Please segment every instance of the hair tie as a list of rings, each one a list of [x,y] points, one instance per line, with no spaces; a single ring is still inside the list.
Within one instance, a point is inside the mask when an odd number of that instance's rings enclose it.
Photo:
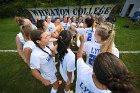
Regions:
[[[108,34],[111,34],[112,32],[112,30],[110,30],[109,29]]]
[[[63,37],[61,36],[59,36],[59,39],[63,39]]]

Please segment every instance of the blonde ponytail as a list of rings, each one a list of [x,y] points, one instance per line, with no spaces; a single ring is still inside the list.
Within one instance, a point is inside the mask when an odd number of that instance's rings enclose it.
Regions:
[[[97,30],[99,36],[101,36],[101,39],[103,42],[101,46],[101,52],[108,52],[113,53],[113,44],[115,36],[115,33],[113,24],[109,23],[110,22],[106,22],[102,24],[97,27],[98,32]]]
[[[115,31],[113,29],[109,36],[107,40],[105,40],[103,44],[101,46],[101,52],[109,52],[113,54],[113,44],[115,35]]]

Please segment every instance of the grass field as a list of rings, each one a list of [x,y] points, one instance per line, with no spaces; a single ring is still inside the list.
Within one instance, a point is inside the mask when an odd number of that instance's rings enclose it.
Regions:
[[[37,80],[32,76],[30,70],[23,61],[17,53],[12,53],[6,52],[8,53],[0,52],[0,93],[49,93],[51,86],[50,87],[46,87]],[[138,25],[132,25],[129,19],[127,18],[122,18],[118,17],[117,19],[116,26],[116,35],[115,44],[120,51],[140,51],[140,41],[139,43],[140,37],[140,26]],[[5,19],[0,19],[0,50],[10,50],[10,49],[14,50],[16,49],[15,38],[16,35],[19,31],[18,27],[12,18],[9,18]],[[120,54],[120,59],[122,59],[127,66],[129,70],[134,77],[134,83],[137,90],[137,93],[140,93],[140,68],[140,54]],[[58,91],[58,93],[63,93],[63,85],[61,85]],[[125,25],[130,25],[130,27],[128,28],[124,28]],[[75,88],[75,84],[74,82],[73,88]]]

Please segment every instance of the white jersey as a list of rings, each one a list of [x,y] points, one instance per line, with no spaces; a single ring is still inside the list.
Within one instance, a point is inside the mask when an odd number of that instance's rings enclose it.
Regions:
[[[74,22],[70,23],[73,24],[71,25],[77,28],[78,27],[78,23]],[[72,31],[72,34],[73,36],[77,34],[76,33],[75,31]]]
[[[40,71],[42,77],[46,79],[46,80],[50,80],[50,81],[52,85],[55,81],[56,82],[57,79],[55,73],[56,75],[57,70],[56,69],[55,64],[52,57],[51,57],[46,53],[39,48],[37,47],[35,47],[35,48],[31,54],[30,61],[30,68],[32,69],[36,69]],[[51,52],[49,48],[45,47],[44,50],[48,52],[50,55],[51,53]]]
[[[71,84],[73,82],[74,78],[75,62],[75,54],[70,50],[72,49],[67,49],[68,51],[69,52],[65,55],[63,60],[60,64],[60,68],[58,69],[60,69],[60,73],[65,82],[67,82],[68,79],[67,75],[67,71],[70,72],[72,72],[72,77]]]
[[[77,32],[81,34],[82,36],[84,34],[86,39],[85,43],[86,41],[90,41],[94,42],[96,40],[94,38],[95,28],[77,28]]]
[[[22,44],[23,45],[24,45],[26,41],[25,41],[23,36],[21,32],[20,32],[16,35],[19,37],[20,41]]]
[[[79,23],[78,21],[78,28],[83,28],[84,25],[83,22],[81,22]]]
[[[48,29],[46,31],[50,33],[55,29],[55,26],[51,21],[48,25]]]
[[[77,75],[76,88],[76,92],[74,93],[111,93],[111,91],[107,90],[102,90],[96,87],[96,85],[95,85],[92,77],[93,73],[93,70],[86,64],[85,63],[83,59],[81,58],[80,57],[77,61]]]
[[[90,66],[92,69],[93,67],[93,63],[96,57],[100,52],[100,47],[101,45],[95,42],[94,43],[92,42],[86,42],[85,41],[83,50],[86,54],[86,64]]]
[[[71,25],[77,28],[78,27],[78,23],[74,22],[70,23],[73,24]]]
[[[64,30],[69,30],[70,24],[68,23],[64,23],[62,20],[61,25],[63,26]]]
[[[30,40],[26,42],[25,43],[23,47],[23,51],[25,48],[29,48],[33,50],[36,46],[33,41],[30,41]]]
[[[55,25],[51,22],[48,24],[48,29],[46,29],[46,33],[47,32],[51,34],[53,31],[54,33],[55,28],[56,29]],[[48,46],[52,49],[54,46],[53,42],[49,42],[49,45]]]
[[[90,66],[92,69],[93,67],[93,63],[96,57],[100,52],[100,50],[101,44],[94,42],[95,43],[91,42],[86,42],[85,41],[83,50],[86,54],[86,59],[87,57],[86,62],[86,64]],[[119,58],[119,52],[117,48],[113,46],[113,54]]]
[[[33,29],[34,31],[37,27],[33,24],[31,24],[32,31]]]

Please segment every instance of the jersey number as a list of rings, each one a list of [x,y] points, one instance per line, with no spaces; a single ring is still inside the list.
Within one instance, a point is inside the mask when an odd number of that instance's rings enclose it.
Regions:
[[[92,65],[93,65],[94,60],[96,56],[92,54],[90,54],[89,57],[89,64]]]
[[[92,35],[92,33],[88,33],[87,41],[91,41]]]

